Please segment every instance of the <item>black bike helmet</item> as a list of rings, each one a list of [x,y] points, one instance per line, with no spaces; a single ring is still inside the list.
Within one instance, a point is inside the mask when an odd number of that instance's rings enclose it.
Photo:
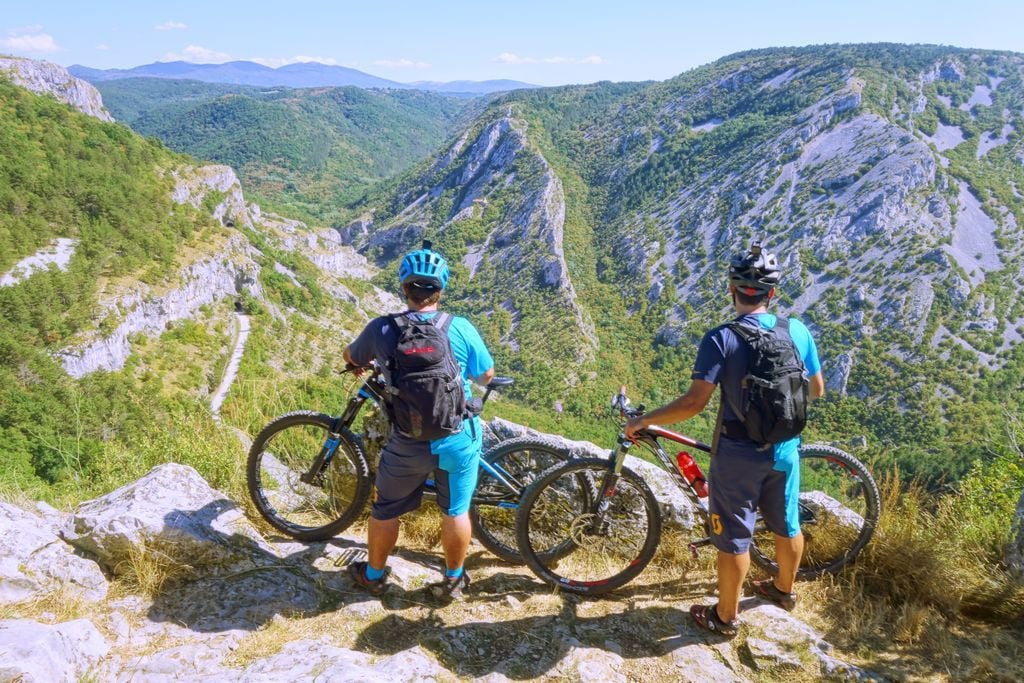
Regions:
[[[775,255],[764,250],[758,242],[754,242],[747,253],[736,255],[731,261],[729,269],[729,282],[746,295],[754,296],[767,293],[779,284],[780,272],[778,259]]]

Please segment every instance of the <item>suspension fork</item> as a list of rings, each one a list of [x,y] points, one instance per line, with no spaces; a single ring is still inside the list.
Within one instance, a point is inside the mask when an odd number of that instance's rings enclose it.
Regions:
[[[618,448],[612,452],[609,462],[610,467],[603,476],[598,491],[598,496],[595,503],[593,520],[590,525],[590,534],[602,534],[608,529],[605,519],[611,504],[611,500],[615,494],[618,483],[628,450],[632,444],[621,432],[618,441]]]
[[[326,471],[335,452],[340,444],[342,431],[351,425],[363,404],[370,396],[363,386],[355,395],[350,398],[342,415],[334,419],[327,437],[321,446],[309,469],[299,477],[300,481],[309,485],[318,486],[322,485],[322,475]]]

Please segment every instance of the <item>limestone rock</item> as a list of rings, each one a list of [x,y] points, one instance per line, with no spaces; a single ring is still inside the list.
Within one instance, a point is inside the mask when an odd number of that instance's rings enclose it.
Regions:
[[[871,681],[882,680],[879,676],[838,659],[831,654],[832,648],[814,628],[774,605],[763,605],[742,612],[741,622],[748,631],[747,641],[744,647],[758,670],[774,670],[783,669],[816,671],[818,675],[827,680]]]
[[[96,562],[75,555],[72,548],[57,536],[56,532],[45,519],[9,504],[0,503],[0,604],[19,602],[57,589],[88,600],[101,600],[106,596],[108,583]]]
[[[678,648],[672,652],[672,659],[678,670],[679,680],[688,683],[703,683],[707,681],[714,681],[718,683],[743,683],[749,679],[733,670],[714,650],[701,643],[694,643]]]
[[[103,105],[101,96],[98,90],[86,81],[74,77],[61,66],[49,62],[13,57],[0,57],[0,76],[6,76],[16,85],[41,94],[48,94],[84,113],[106,122],[112,122],[113,118]]]
[[[12,620],[0,621],[0,680],[27,683],[70,683],[80,681],[99,660],[109,652],[109,646],[94,625],[86,618],[54,625],[47,625],[28,620]]]
[[[847,385],[853,365],[853,358],[852,353],[844,352],[839,354],[831,364],[826,377],[826,388],[828,392],[833,392],[842,396],[846,396]]]
[[[241,681],[327,681],[373,683],[377,681],[386,680],[392,683],[420,683],[433,682],[443,677],[444,670],[419,647],[398,653],[374,663],[370,655],[333,646],[320,641],[303,640],[289,643],[276,655],[255,662],[247,667],[237,679]]]
[[[193,468],[175,463],[157,466],[140,479],[97,499],[81,504],[73,515],[64,536],[69,543],[98,557],[107,568],[116,574],[125,571],[124,563],[138,546],[143,545],[195,567],[234,563],[259,549],[269,555],[274,554],[244,516],[241,510],[223,494],[210,487]]]
[[[576,639],[570,639],[572,646],[567,654],[562,658],[554,672],[568,680],[578,681],[582,683],[626,683],[627,678],[621,671],[624,661],[620,655],[597,648],[583,647]]]

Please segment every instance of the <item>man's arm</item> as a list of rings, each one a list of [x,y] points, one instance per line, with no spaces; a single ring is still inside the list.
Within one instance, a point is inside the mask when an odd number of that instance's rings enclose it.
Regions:
[[[822,373],[820,371],[809,378],[809,396],[811,400],[817,399],[823,397],[825,392],[825,385]]]
[[[654,424],[670,424],[683,421],[696,415],[704,409],[709,401],[715,389],[715,384],[702,380],[694,380],[686,393],[665,406],[651,411],[642,416],[629,421],[625,428],[625,435],[629,438],[633,438],[636,433]]]
[[[494,378],[495,374],[495,370],[493,366],[482,374],[474,378],[474,381],[481,386],[485,386]]]

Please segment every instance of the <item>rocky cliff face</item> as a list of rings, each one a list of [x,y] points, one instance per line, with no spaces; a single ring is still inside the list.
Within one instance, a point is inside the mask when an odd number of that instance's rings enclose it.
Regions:
[[[60,101],[68,104],[86,114],[107,122],[114,121],[103,105],[101,95],[91,84],[72,76],[61,66],[48,62],[11,57],[0,57],[0,74],[10,79],[14,84],[42,94],[50,94]]]

